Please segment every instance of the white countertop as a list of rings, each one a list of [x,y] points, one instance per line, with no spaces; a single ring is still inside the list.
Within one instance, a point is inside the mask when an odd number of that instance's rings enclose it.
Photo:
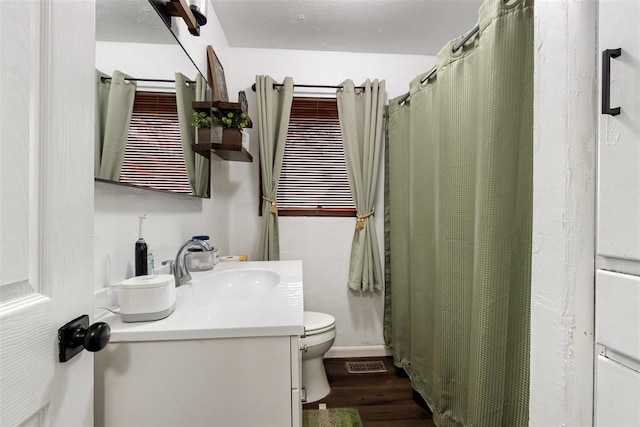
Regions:
[[[111,342],[180,340],[243,337],[304,335],[303,312],[302,261],[257,261],[255,262],[226,262],[216,265],[213,270],[205,272],[193,272],[191,282],[176,288],[176,310],[167,318],[155,321],[130,323],[122,322],[118,314],[110,314],[100,319],[111,326]],[[206,282],[209,276],[218,272],[237,269],[261,269],[274,271],[280,275],[281,281],[278,286],[256,298],[224,300],[213,296],[213,285]]]

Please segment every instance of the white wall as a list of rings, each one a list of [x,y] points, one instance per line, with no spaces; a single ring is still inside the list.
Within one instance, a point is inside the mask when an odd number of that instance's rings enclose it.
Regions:
[[[384,298],[382,293],[366,294],[350,291],[347,286],[350,250],[355,224],[355,218],[299,217],[281,217],[280,222],[280,246],[282,259],[298,259],[303,260],[305,309],[330,313],[336,317],[337,327],[336,347],[349,346],[380,345],[384,343],[382,331]],[[415,75],[429,70],[435,64],[435,57],[427,56],[370,54],[285,50],[232,48],[219,55],[224,68],[230,96],[233,100],[240,89],[246,92],[250,108],[249,113],[256,124],[257,118],[255,93],[250,88],[255,81],[256,74],[267,74],[280,81],[286,76],[292,76],[297,83],[306,84],[337,85],[349,78],[358,84],[369,78],[385,79],[388,97],[395,97],[408,91],[408,83]],[[230,167],[232,194],[230,209],[230,252],[249,254],[251,260],[258,256],[260,222],[258,215],[259,190],[257,125],[251,131],[250,151],[255,159],[253,163],[233,163]],[[376,210],[376,224],[380,249],[383,250],[383,169],[381,164],[379,177]],[[380,258],[384,263],[384,253]]]
[[[110,75],[117,69],[132,77],[173,80],[176,71],[180,71],[191,79],[195,79],[198,70],[185,54],[183,49],[177,44],[124,43],[120,42],[96,42],[96,54],[95,63],[98,70]],[[138,82],[138,86],[144,86],[146,82]]]
[[[227,194],[228,166],[224,161],[212,158],[212,199],[203,199],[187,196],[126,187],[100,182],[95,182],[94,241],[94,286],[96,290],[121,281],[134,275],[134,246],[138,236],[138,217],[143,214],[148,214],[144,226],[144,237],[153,252],[156,268],[163,260],[174,259],[179,246],[192,236],[205,234],[211,237],[210,241],[224,252],[228,247],[228,209],[229,199]]]
[[[596,2],[560,1],[549,0],[536,2],[534,52],[534,196],[531,318],[530,426],[592,426],[594,319],[594,240],[596,125],[595,105],[597,101],[596,64]]]

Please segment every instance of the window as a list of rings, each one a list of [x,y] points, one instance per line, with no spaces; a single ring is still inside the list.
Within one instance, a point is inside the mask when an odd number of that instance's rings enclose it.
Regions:
[[[175,93],[165,92],[154,92],[136,91],[131,121],[120,179],[121,182],[162,190],[188,194],[192,193],[185,164],[179,125]]]
[[[351,195],[346,168],[337,108],[336,98],[302,98],[294,97],[293,102],[277,196],[278,213],[282,216],[352,216],[356,213]]]

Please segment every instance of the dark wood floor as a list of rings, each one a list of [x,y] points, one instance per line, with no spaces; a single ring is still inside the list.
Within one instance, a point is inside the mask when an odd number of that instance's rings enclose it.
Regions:
[[[394,366],[392,357],[372,357],[374,358],[325,359],[324,362],[329,382],[332,388],[330,394],[320,401],[303,405],[303,409],[317,409],[320,403],[325,403],[328,408],[354,408],[358,410],[365,427],[398,427],[435,426],[431,418],[431,413],[418,394],[413,391],[409,379],[403,371]],[[383,360],[387,373],[369,373],[351,374],[347,372],[345,361],[363,361],[366,360]]]

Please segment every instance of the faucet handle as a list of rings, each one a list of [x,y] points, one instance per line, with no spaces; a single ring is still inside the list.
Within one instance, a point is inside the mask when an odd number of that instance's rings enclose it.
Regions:
[[[169,265],[169,273],[171,274],[175,274],[175,261],[173,260],[165,260],[161,262],[161,264],[162,266]]]

